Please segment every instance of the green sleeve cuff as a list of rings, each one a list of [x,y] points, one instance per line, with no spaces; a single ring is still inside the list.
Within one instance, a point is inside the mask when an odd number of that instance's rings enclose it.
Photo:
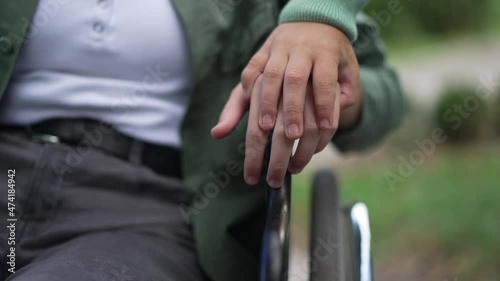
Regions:
[[[357,36],[356,20],[356,16],[366,4],[367,0],[290,0],[281,12],[279,19],[279,23],[303,21],[322,23],[330,25],[342,30],[351,41],[351,42],[355,40]]]

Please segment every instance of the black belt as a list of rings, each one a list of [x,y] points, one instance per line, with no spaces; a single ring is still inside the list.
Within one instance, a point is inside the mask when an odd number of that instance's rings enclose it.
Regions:
[[[54,119],[45,121],[28,126],[0,126],[0,131],[17,130],[23,130],[33,139],[43,142],[56,143],[64,143],[70,145],[78,145],[94,147],[104,152],[125,160],[137,162],[150,168],[157,173],[178,178],[182,178],[181,164],[181,156],[179,150],[171,147],[153,144],[140,141],[127,136],[115,130],[108,124],[97,121],[85,119]]]

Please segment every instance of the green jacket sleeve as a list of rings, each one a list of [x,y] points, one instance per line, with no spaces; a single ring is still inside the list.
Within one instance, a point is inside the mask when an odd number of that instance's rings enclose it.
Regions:
[[[303,21],[322,23],[331,25],[343,31],[351,41],[351,42],[355,40],[357,35],[356,20],[356,16],[366,4],[368,0],[290,0],[281,11],[279,19],[279,23]]]
[[[333,142],[341,151],[362,150],[378,142],[389,132],[399,125],[402,121],[407,108],[399,80],[394,70],[387,66],[385,58],[383,43],[378,35],[379,28],[374,21],[364,14],[360,14],[357,18],[357,27],[359,34],[357,39],[353,44],[354,49],[360,66],[360,79],[363,98],[363,106],[361,118],[358,124],[353,128],[347,131],[340,131],[333,137]]]

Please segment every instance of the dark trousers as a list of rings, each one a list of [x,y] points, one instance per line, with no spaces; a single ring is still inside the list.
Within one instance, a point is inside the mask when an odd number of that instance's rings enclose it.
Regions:
[[[0,280],[19,281],[81,281],[85,280],[128,281],[206,280],[197,262],[191,227],[181,216],[179,205],[187,200],[185,188],[180,180],[159,175],[139,163],[119,159],[95,149],[79,151],[74,147],[58,143],[44,143],[33,141],[21,132],[0,132]],[[131,159],[141,159],[136,155],[131,155]],[[17,273],[11,274],[13,264]],[[9,196],[13,188],[16,196]]]

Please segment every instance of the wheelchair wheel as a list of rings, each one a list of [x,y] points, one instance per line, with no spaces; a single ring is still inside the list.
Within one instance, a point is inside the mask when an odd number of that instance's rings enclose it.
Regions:
[[[339,281],[344,280],[342,238],[343,233],[342,228],[341,205],[339,188],[332,172],[327,170],[317,172],[313,180],[311,223],[310,264],[310,281]]]

